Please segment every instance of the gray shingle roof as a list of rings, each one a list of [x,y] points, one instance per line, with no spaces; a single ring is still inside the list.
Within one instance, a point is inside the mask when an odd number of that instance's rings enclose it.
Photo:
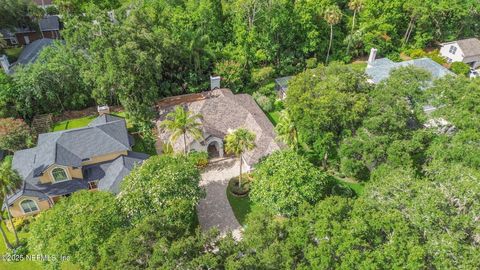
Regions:
[[[275,140],[276,136],[273,125],[250,95],[244,94],[239,94],[235,95],[228,89],[219,89],[211,91],[211,97],[183,104],[187,109],[193,113],[202,115],[202,126],[205,140],[210,134],[222,139],[232,130],[242,127],[248,129],[256,134],[255,149],[244,154],[245,160],[249,165],[253,165],[257,163],[261,157],[265,156],[276,150],[281,148],[282,144]],[[164,120],[167,114],[173,110],[174,105],[167,107],[163,107],[160,112],[159,123]],[[168,141],[170,134],[167,130],[161,129],[159,135],[162,141]],[[174,145],[175,151],[181,151],[183,148],[183,139],[180,137]],[[188,138],[187,145],[193,142],[193,138]]]
[[[479,56],[480,54],[480,41],[476,38],[470,38],[468,39],[458,40],[457,43],[461,49],[464,55],[464,57]]]
[[[17,170],[24,181],[23,187],[14,195],[9,197],[9,202],[13,202],[17,198],[22,195],[29,194],[36,197],[51,195],[59,195],[71,193],[80,189],[84,189],[88,188],[89,177],[72,181],[67,181],[51,184],[40,184],[38,178],[45,169],[54,164],[75,167],[80,167],[83,160],[89,158],[122,151],[127,151],[131,150],[130,141],[124,118],[105,116],[95,119],[88,127],[63,131],[47,133],[39,135],[38,143],[36,147],[15,152],[12,165],[13,169]],[[145,159],[149,156],[139,153],[129,152],[128,156],[117,158],[124,167],[128,170],[133,168],[133,164],[139,160]],[[105,175],[109,177],[113,177],[111,182],[113,187],[128,172],[119,166],[120,170],[113,169]],[[102,118],[107,120],[103,122]]]
[[[48,17],[41,19],[39,22],[40,29],[43,31],[56,31],[60,30],[60,24],[58,16],[48,16]]]
[[[19,64],[23,64],[23,65],[31,63],[35,61],[38,57],[41,51],[42,50],[47,46],[53,45],[52,44],[54,40],[53,39],[43,38],[45,39],[40,39],[33,42],[25,46],[22,51],[18,59],[14,64],[14,65]]]
[[[413,66],[417,67],[422,68],[431,73],[431,74],[434,79],[442,77],[448,75],[453,75],[453,73],[441,65],[437,63],[429,58],[425,58],[415,59],[407,61],[401,62],[394,62],[388,59],[384,58],[373,61],[372,65],[367,66],[366,73],[371,79],[374,83],[378,83],[388,78],[392,70],[400,67]]]

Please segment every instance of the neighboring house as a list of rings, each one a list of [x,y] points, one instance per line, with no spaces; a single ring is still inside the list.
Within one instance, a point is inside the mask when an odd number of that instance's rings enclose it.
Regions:
[[[19,173],[23,180],[21,188],[13,194],[8,197],[8,203],[13,217],[32,215],[52,207],[60,198],[69,196],[74,192],[81,190],[98,190],[107,191],[117,194],[123,178],[132,170],[135,165],[140,164],[149,156],[142,153],[132,152],[133,138],[128,134],[125,119],[105,114],[93,120],[87,127],[55,132],[40,134],[38,138],[38,142],[36,147],[15,152],[13,159],[12,167]]]
[[[187,149],[191,151],[204,151],[208,152],[210,158],[224,157],[225,153],[224,148],[224,139],[226,135],[238,128],[242,127],[251,131],[256,134],[255,148],[251,151],[245,153],[243,162],[247,165],[247,170],[250,170],[260,159],[276,150],[280,149],[282,145],[276,139],[276,135],[272,124],[251,96],[247,94],[239,94],[235,95],[228,89],[218,89],[211,91],[198,94],[179,96],[165,99],[158,103],[159,114],[158,125],[165,119],[166,115],[177,105],[183,106],[193,114],[198,114],[202,115],[201,124],[202,122],[203,138],[201,141],[196,141],[187,135]],[[169,144],[170,132],[164,129],[159,127],[159,137],[161,145]],[[173,143],[173,150],[179,152],[183,151],[184,145],[183,136]]]
[[[465,63],[469,65],[474,69],[480,67],[480,40],[476,38],[468,38],[470,39],[465,39],[441,44],[440,54],[446,59],[448,63],[455,62],[461,62]]]
[[[38,24],[40,32],[35,28],[30,26],[18,27],[14,29],[0,29],[1,34],[3,39],[6,40],[8,46],[23,45],[27,45],[35,41],[43,38],[54,39],[60,39],[61,37],[60,32],[61,28],[61,24],[58,16],[52,15],[54,16],[48,16],[40,20]]]
[[[13,73],[16,65],[24,65],[35,62],[38,57],[40,53],[44,48],[53,44],[54,40],[45,38],[46,39],[41,39],[34,42],[24,47],[16,62],[10,64],[7,57],[4,55],[0,55],[0,63],[5,73],[9,74]]]
[[[286,97],[286,93],[288,88],[288,84],[289,80],[294,76],[285,76],[287,77],[282,77],[275,79],[275,88],[277,92],[277,97],[282,100],[284,100]]]
[[[455,75],[451,71],[434,61],[429,58],[424,58],[416,59],[400,62],[394,62],[387,58],[376,59],[376,49],[372,49],[371,51],[366,70],[366,74],[367,74],[369,78],[369,82],[376,84],[386,79],[390,76],[390,72],[395,69],[401,67],[414,66],[423,69],[427,71],[431,74],[433,79],[440,78],[447,75]]]

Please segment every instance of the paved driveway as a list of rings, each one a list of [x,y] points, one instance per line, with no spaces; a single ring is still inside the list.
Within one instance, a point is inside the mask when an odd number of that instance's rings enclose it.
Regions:
[[[213,227],[217,227],[224,236],[227,232],[231,231],[236,239],[241,239],[241,226],[236,219],[231,208],[226,195],[226,190],[229,179],[239,175],[239,163],[237,159],[229,159],[209,165],[202,174],[202,179],[200,186],[204,187],[206,191],[206,197],[200,201],[197,207],[197,210],[200,226],[205,231]]]

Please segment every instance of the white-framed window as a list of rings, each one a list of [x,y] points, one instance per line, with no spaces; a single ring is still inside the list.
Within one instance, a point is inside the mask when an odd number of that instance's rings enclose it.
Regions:
[[[457,50],[457,47],[453,45],[451,45],[449,49],[449,51],[451,54],[455,54]]]
[[[89,190],[96,189],[98,188],[98,180],[94,181],[92,181],[88,182],[88,186]]]
[[[64,181],[69,179],[68,176],[67,172],[64,168],[56,167],[51,172],[52,176],[54,180],[54,182]]]
[[[12,45],[14,45],[18,44],[18,40],[14,37],[9,39],[11,40],[10,41]]]
[[[38,206],[35,201],[34,201],[30,199],[26,199],[21,202],[20,205],[22,209],[25,214],[28,213],[34,212],[39,210]]]
[[[446,57],[447,63],[451,63],[452,61],[452,59],[448,57]]]

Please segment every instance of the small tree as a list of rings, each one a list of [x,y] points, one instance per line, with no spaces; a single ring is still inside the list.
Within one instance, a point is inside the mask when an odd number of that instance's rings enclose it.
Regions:
[[[364,0],[350,0],[348,4],[349,9],[353,11],[351,34],[352,36],[355,28],[356,17],[357,13],[359,13],[363,7],[364,3]],[[347,51],[347,55],[349,54],[349,50],[351,45],[351,39],[349,39],[348,42]]]
[[[18,247],[19,241],[16,229],[13,223],[9,204],[7,203],[7,199],[8,195],[13,193],[17,188],[19,188],[22,183],[22,179],[16,171],[12,169],[12,162],[11,158],[6,158],[0,166],[0,185],[1,199],[2,197],[5,205],[6,205],[6,209],[11,226],[14,233],[15,239],[15,245]]]
[[[226,143],[225,148],[227,153],[233,154],[239,158],[240,164],[239,187],[241,187],[242,173],[243,154],[247,151],[253,150],[256,146],[255,143],[256,135],[252,132],[244,128],[240,128],[227,135],[225,139]]]
[[[192,136],[196,140],[200,140],[202,137],[202,131],[200,128],[201,124],[198,120],[203,117],[199,114],[192,114],[180,106],[176,106],[173,111],[166,115],[166,119],[160,125],[165,128],[171,132],[170,143],[173,145],[177,139],[181,136],[183,136],[184,146],[184,154],[187,155],[187,144],[186,140],[188,135]]]
[[[0,149],[7,150],[13,152],[19,150],[24,149],[30,146],[32,142],[32,138],[31,131],[27,124],[23,120],[19,119],[9,118],[0,118]]]
[[[326,62],[327,63],[328,63],[330,51],[331,49],[333,37],[333,25],[335,25],[339,23],[342,17],[342,13],[339,7],[335,5],[334,5],[327,8],[324,14],[324,18],[330,27],[330,33],[329,46],[327,51]]]

